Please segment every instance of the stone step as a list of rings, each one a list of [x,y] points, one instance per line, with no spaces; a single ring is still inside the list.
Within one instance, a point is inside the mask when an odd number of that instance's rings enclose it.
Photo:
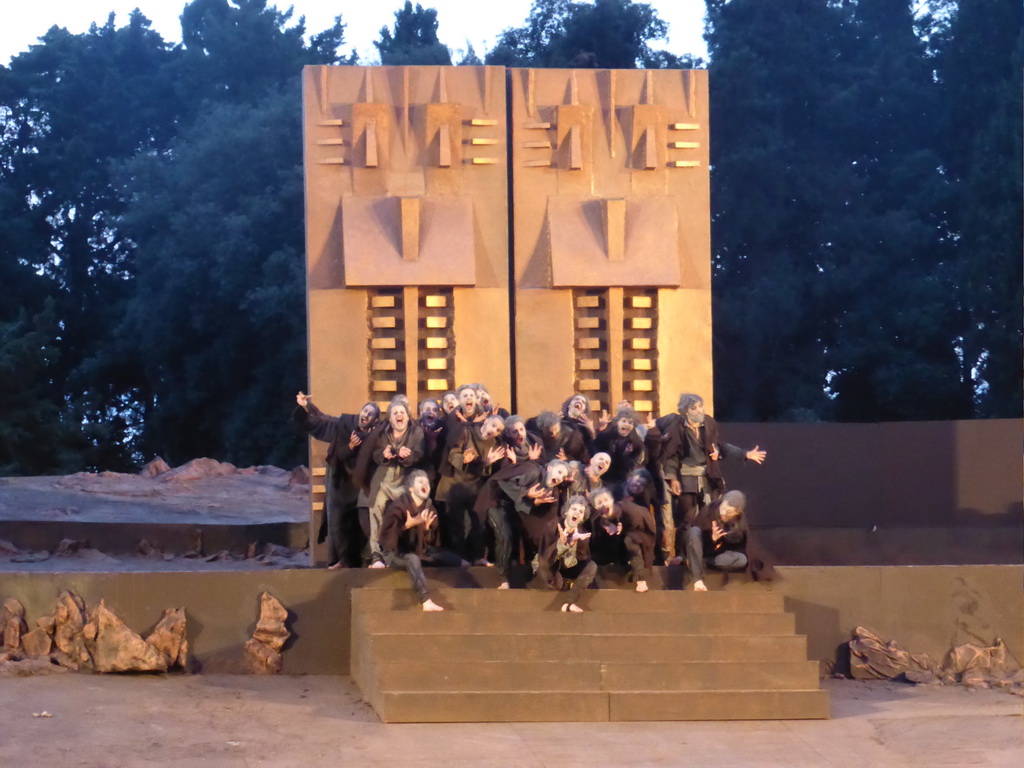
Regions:
[[[744,689],[803,690],[818,686],[818,664],[810,661],[720,662],[695,661],[678,663],[570,661],[496,661],[470,662],[459,660],[437,662],[411,661],[380,661],[376,666],[377,686],[381,692],[442,690],[449,691],[562,691],[651,692]]]
[[[609,719],[615,721],[744,720],[827,719],[830,715],[829,693],[816,687],[805,690],[730,690],[679,692],[643,691],[610,693]]]
[[[608,693],[603,692],[495,691],[482,692],[422,691],[388,691],[380,695],[377,711],[385,722],[581,722],[685,720],[820,719],[829,717],[829,702],[827,692],[819,690],[783,691],[738,689],[734,690],[661,693],[651,692]]]
[[[376,662],[414,658],[419,661],[449,661],[455,659],[466,661],[553,661],[582,659],[606,662],[634,662],[638,657],[659,664],[688,659],[727,662],[750,661],[806,661],[806,639],[794,634],[770,635],[705,635],[699,634],[637,635],[621,642],[607,634],[584,634],[577,632],[557,634],[433,634],[426,636],[416,632],[400,633],[362,634],[357,640],[360,653],[370,653]]]
[[[355,621],[360,630],[371,633],[416,633],[424,635],[451,634],[496,634],[504,632],[526,634],[610,634],[623,636],[679,634],[750,634],[781,635],[795,633],[795,617],[790,613],[667,613],[639,614],[590,612],[581,614],[553,614],[544,610],[532,613],[462,612],[426,613],[416,610],[357,614]]]
[[[621,589],[593,589],[587,591],[580,603],[586,611],[614,613],[660,613],[664,612],[687,613],[775,613],[785,610],[782,593],[766,591],[712,591],[701,593],[679,590],[655,590],[644,593]],[[558,611],[565,601],[566,593],[540,589],[505,590],[444,588],[432,591],[432,598],[447,610],[483,612],[521,612]],[[361,588],[352,591],[353,611],[360,612],[419,609],[419,602],[412,589],[390,590]]]

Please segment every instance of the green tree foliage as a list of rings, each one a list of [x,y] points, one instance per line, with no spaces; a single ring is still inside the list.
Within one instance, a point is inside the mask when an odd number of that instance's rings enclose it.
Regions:
[[[949,205],[957,189],[943,168],[939,131],[945,107],[933,74],[927,43],[916,31],[910,3],[873,0],[839,4],[816,0],[782,0],[769,4],[748,0],[712,0],[708,5],[708,38],[711,58],[712,178],[716,391],[720,416],[736,419],[823,418],[858,420],[957,418],[972,415],[974,389],[958,353],[964,326],[955,297],[958,265],[964,259],[948,226]]]
[[[305,326],[301,117],[294,83],[252,105],[223,104],[210,108],[164,155],[137,157],[124,167],[124,182],[134,194],[121,226],[137,241],[135,294],[118,334],[116,357],[137,360],[144,374],[145,427],[142,450],[147,455],[158,454],[176,463],[203,454],[242,464],[295,462],[302,442],[288,429],[289,403],[298,384],[305,379]]]
[[[947,11],[948,26],[939,30],[944,39],[936,58],[944,116],[940,146],[943,169],[955,191],[947,225],[957,253],[954,296],[960,316],[965,379],[972,380],[978,389],[977,410],[983,416],[1020,417],[1022,409],[1022,371],[1021,360],[1024,296],[1021,252],[1024,197],[1022,190],[1022,71],[1024,64],[1024,8],[1013,0],[996,0],[983,4],[963,2]]]
[[[669,66],[680,63],[681,59],[653,50],[649,41],[664,39],[667,34],[667,24],[659,18],[650,5],[629,0],[597,0],[593,3],[577,2],[570,0],[534,0],[524,27],[504,29],[495,47],[487,54],[486,62],[492,65],[591,68],[634,68],[640,66]]]
[[[50,357],[49,375],[63,386],[62,397],[53,404],[55,414],[71,407],[88,425],[108,421],[108,395],[119,401],[132,387],[113,370],[89,370],[115,325],[122,304],[130,294],[132,246],[117,228],[117,218],[123,209],[123,197],[110,180],[110,163],[143,152],[163,151],[174,131],[175,106],[166,73],[175,53],[136,11],[125,26],[117,29],[112,15],[105,25],[78,36],[53,26],[36,46],[13,59],[9,68],[0,68],[0,115],[4,120],[0,168],[0,207],[4,215],[0,273],[17,275],[12,310],[3,313],[10,320],[13,307],[23,307],[32,315],[41,310],[44,298],[50,299],[61,329],[54,342],[60,354]],[[40,433],[54,426],[39,424]]]
[[[410,1],[406,0],[402,8],[395,12],[395,21],[393,31],[384,26],[380,31],[380,39],[374,42],[381,59],[381,64],[391,66],[418,65],[451,65],[451,51],[437,39],[437,10],[430,8],[425,9],[418,3],[414,6]]]
[[[12,321],[0,322],[0,415],[0,475],[75,471],[80,466],[81,456],[87,449],[86,440],[80,425],[73,422],[71,411],[61,405],[61,389],[54,377],[59,355],[56,340],[59,330],[52,300],[46,302],[41,312],[31,318],[23,308]]]
[[[252,195],[263,195],[266,211],[274,211],[277,184],[289,192],[278,204],[288,209],[287,244],[279,236],[258,231],[262,213],[247,207],[253,237],[265,238],[266,252],[254,256],[206,226],[206,249],[236,280],[221,293],[228,301],[269,302],[263,307],[219,304],[209,295],[208,316],[222,309],[219,325],[230,324],[234,315],[267,315],[269,327],[249,349],[259,349],[264,339],[276,349],[302,348],[302,206],[295,207],[295,178],[301,178],[298,75],[303,64],[336,63],[343,35],[341,20],[306,43],[304,24],[290,25],[290,12],[279,12],[262,0],[194,0],[182,13],[184,45],[168,46],[138,11],[119,29],[112,15],[105,25],[78,36],[56,27],[0,72],[0,270],[0,312],[10,349],[16,332],[29,333],[25,318],[38,314],[50,297],[58,326],[46,364],[50,401],[49,419],[33,422],[39,436],[68,427],[79,431],[78,465],[122,469],[147,456],[139,449],[167,445],[169,458],[255,456],[254,451],[234,453],[232,437],[178,446],[154,433],[168,423],[157,416],[168,369],[156,370],[144,361],[164,351],[176,365],[175,349],[141,348],[126,337],[130,331],[167,322],[159,313],[169,306],[186,305],[194,297],[188,281],[170,282],[165,302],[151,301],[144,270],[136,278],[136,260],[148,269],[151,262],[139,247],[159,238],[133,223],[160,221],[144,204],[169,197],[167,190],[137,187],[145,180],[181,172],[177,159],[204,157],[186,146],[204,138],[193,126],[213,115],[222,117],[212,125],[234,165],[223,164],[223,174],[245,180]],[[225,426],[267,392],[273,376],[235,396],[219,416]],[[291,133],[253,144],[250,124],[267,126],[254,109],[268,109]],[[202,354],[220,355],[224,350],[206,345],[205,329],[190,341],[197,357],[182,369],[215,370]],[[198,200],[212,179],[193,169],[191,194]],[[302,379],[301,355],[298,364],[274,362],[271,369]],[[259,422],[268,408],[266,400],[237,419]],[[195,392],[210,408],[225,408],[224,398]],[[234,123],[224,118],[220,105],[238,105]],[[51,468],[68,467],[67,454],[54,454]],[[179,187],[175,204],[186,210],[188,194]],[[282,89],[290,94],[289,108],[272,108],[280,102]],[[297,441],[279,443],[297,459]],[[0,410],[0,433],[14,418]],[[235,142],[246,145],[242,157],[230,151]],[[6,464],[24,472],[29,463]],[[236,357],[239,375],[249,369]],[[252,201],[238,188],[239,203]],[[268,447],[265,457],[284,455]],[[33,472],[47,469],[33,460]],[[161,252],[173,261],[172,248]]]

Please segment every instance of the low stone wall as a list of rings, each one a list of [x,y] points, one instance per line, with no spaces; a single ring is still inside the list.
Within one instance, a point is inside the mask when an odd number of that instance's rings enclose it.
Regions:
[[[30,629],[38,617],[50,614],[61,590],[75,591],[91,607],[101,600],[132,629],[145,635],[155,626],[166,608],[186,608],[187,636],[192,655],[205,671],[231,671],[240,649],[252,636],[259,614],[261,593],[270,592],[289,612],[288,627],[293,634],[284,647],[282,671],[287,674],[345,674],[349,673],[351,594],[352,587],[409,588],[404,572],[284,570],[280,571],[123,573],[0,573],[0,601],[13,596],[24,604]],[[856,626],[863,626],[884,638],[897,640],[904,648],[941,658],[950,647],[969,642],[990,646],[998,636],[1017,659],[1024,662],[1024,565],[975,566],[780,567],[776,582],[761,586],[736,577],[711,581],[712,589],[771,589],[784,593],[787,610],[796,614],[797,631],[808,636],[809,657],[830,666]],[[445,571],[432,574],[440,582],[461,586],[492,586],[493,569],[472,569],[468,572]],[[652,585],[678,585],[678,569],[657,569]]]

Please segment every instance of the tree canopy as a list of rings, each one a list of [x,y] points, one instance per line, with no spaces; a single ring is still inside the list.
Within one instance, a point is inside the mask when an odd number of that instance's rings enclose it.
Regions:
[[[716,415],[727,420],[886,420],[1021,416],[1022,378],[1022,90],[1024,12],[1019,2],[849,0],[707,0],[708,62],[663,48],[667,26],[647,2],[535,0],[523,25],[507,29],[480,58],[469,44],[458,63],[551,67],[708,67],[711,81],[712,243]],[[305,378],[302,167],[299,72],[305,64],[350,63],[342,20],[317,33],[265,0],[190,0],[181,12],[181,44],[168,44],[138,10],[119,25],[114,15],[80,35],[55,26],[0,73],[0,474],[128,468],[159,453],[174,463],[202,455],[240,463],[301,462],[304,444],[287,426],[290,396]],[[439,39],[437,10],[404,1],[374,43],[383,64],[450,64],[453,55]]]

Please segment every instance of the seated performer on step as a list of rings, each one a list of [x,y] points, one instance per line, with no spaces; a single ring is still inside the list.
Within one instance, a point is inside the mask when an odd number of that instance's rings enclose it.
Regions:
[[[425,471],[414,470],[407,475],[407,491],[388,504],[383,515],[380,538],[383,562],[389,567],[407,571],[412,585],[419,597],[424,611],[443,611],[442,607],[430,600],[422,564],[450,567],[469,566],[466,562],[456,554],[438,547],[438,533],[437,516],[429,497],[430,483]]]
[[[567,580],[571,580],[572,584],[561,608],[563,612],[581,613],[583,609],[579,604],[582,595],[592,582],[597,572],[597,564],[590,559],[588,539],[592,536],[581,527],[587,516],[587,500],[581,496],[573,496],[566,503],[560,516],[548,522],[541,536],[537,555],[534,560],[535,571],[544,585],[553,590],[562,590]]]
[[[419,425],[411,420],[409,401],[404,395],[397,395],[387,408],[387,420],[371,432],[361,448],[356,467],[355,480],[362,489],[359,501],[361,522],[369,540],[370,567],[377,568],[385,567],[379,543],[380,526],[384,509],[388,502],[403,494],[406,489],[406,477],[409,471],[418,467],[423,458],[425,446],[424,434]]]
[[[686,530],[686,549],[688,565],[695,591],[708,591],[703,579],[706,567],[728,572],[748,571],[754,580],[771,580],[772,570],[754,551],[750,541],[750,533],[745,514],[746,499],[743,493],[737,490],[729,490],[720,498],[700,510],[693,524]]]
[[[630,572],[630,581],[636,584],[636,592],[648,592],[647,580],[650,576],[655,554],[656,534],[656,525],[653,513],[649,507],[638,504],[630,493],[631,489],[642,500],[644,479],[641,475],[634,475],[627,481],[626,496],[619,502],[614,502],[610,491],[604,488],[595,489],[591,494],[591,512],[590,528],[593,534],[590,547],[593,559],[599,564],[622,563],[628,564]]]
[[[503,579],[499,589],[508,589],[513,545],[518,533],[529,559],[536,552],[540,536],[546,524],[557,517],[559,486],[567,481],[569,468],[564,461],[554,460],[544,465],[531,461],[510,464],[492,475],[478,495],[475,507],[477,514],[486,517],[495,537],[495,564]]]
[[[748,451],[720,441],[717,423],[713,418],[705,415],[702,397],[694,394],[682,394],[679,399],[678,412],[657,419],[655,428],[648,431],[647,441],[657,459],[667,492],[662,507],[663,547],[666,561],[675,564],[681,562],[684,549],[683,537],[687,526],[692,525],[698,511],[724,492],[725,486],[719,459],[743,458],[761,464],[767,455],[757,446]]]
[[[314,438],[327,443],[325,489],[325,513],[319,539],[323,541],[325,532],[328,546],[328,567],[332,569],[358,564],[359,528],[357,503],[359,489],[353,478],[359,448],[380,418],[380,408],[374,403],[366,403],[358,414],[346,414],[336,417],[325,414],[314,405],[309,395],[299,392],[296,397],[297,406],[293,417],[298,426]]]

